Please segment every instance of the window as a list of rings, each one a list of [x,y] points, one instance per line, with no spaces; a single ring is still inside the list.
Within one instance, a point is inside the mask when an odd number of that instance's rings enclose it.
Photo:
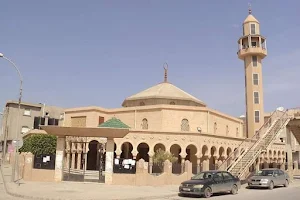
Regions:
[[[223,180],[222,173],[220,172],[216,173],[213,175],[214,180],[217,181],[222,181]]]
[[[251,34],[256,34],[256,29],[255,24],[251,24]]]
[[[25,126],[23,126],[21,130],[21,134],[25,134],[26,133],[30,130],[29,127]]]
[[[217,132],[217,123],[215,121],[214,126],[214,134],[218,133]]]
[[[239,128],[237,126],[236,131],[236,137],[240,136],[239,135]]]
[[[226,125],[226,135],[230,134],[229,133],[229,127],[230,126]]]
[[[148,121],[145,117],[142,121],[142,129],[146,129],[144,130],[148,129]]]
[[[254,92],[254,102],[255,104],[259,104],[259,92]]]
[[[260,112],[259,111],[255,111],[255,123],[259,123],[260,121]]]
[[[25,109],[24,112],[25,117],[26,116],[30,116],[31,114],[31,110],[29,109]]]
[[[233,176],[227,172],[223,172],[223,176],[224,180],[232,180],[233,178]]]
[[[278,173],[280,176],[285,174],[284,173],[282,170],[278,170]]]
[[[189,125],[189,121],[187,119],[183,119],[181,123],[181,131],[189,131],[190,129]]]
[[[258,85],[259,83],[258,74],[253,74],[253,85]]]
[[[254,42],[251,42],[251,46],[254,47],[258,46],[256,44],[258,43]]]
[[[257,56],[252,56],[252,63],[253,67],[257,67]]]

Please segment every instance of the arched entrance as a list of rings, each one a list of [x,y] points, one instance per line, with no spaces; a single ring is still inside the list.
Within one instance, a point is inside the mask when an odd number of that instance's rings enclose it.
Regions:
[[[97,169],[97,165],[98,151],[99,142],[95,140],[94,140],[89,143],[89,151],[87,155],[87,170],[95,170]]]

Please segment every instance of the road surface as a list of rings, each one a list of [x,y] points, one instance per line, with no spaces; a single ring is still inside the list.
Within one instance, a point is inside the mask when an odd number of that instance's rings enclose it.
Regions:
[[[229,194],[212,196],[212,197],[208,199],[215,200],[264,200],[268,199],[277,200],[295,200],[300,198],[300,186],[289,186],[288,188],[284,188],[284,187],[280,188],[276,188],[272,190],[264,189],[241,189],[237,195],[233,195]],[[158,198],[154,200],[159,200],[163,199],[168,200],[189,200],[198,199],[200,198],[194,197],[174,197],[170,198]],[[202,198],[200,199],[205,199],[206,198]]]

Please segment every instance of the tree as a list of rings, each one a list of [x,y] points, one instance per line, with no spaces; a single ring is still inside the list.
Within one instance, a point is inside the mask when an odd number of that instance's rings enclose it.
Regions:
[[[55,154],[56,150],[56,145],[57,141],[56,136],[45,134],[34,134],[25,139],[22,148],[19,149],[20,152],[30,152],[35,155],[48,154]]]
[[[159,148],[155,153],[153,157],[153,163],[155,163],[156,164],[166,162],[164,161],[168,160],[172,163],[176,162],[178,159],[178,158],[174,156],[174,155]]]

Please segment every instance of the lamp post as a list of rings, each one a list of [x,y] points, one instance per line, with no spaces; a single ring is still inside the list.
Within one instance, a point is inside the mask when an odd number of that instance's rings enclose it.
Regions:
[[[19,94],[18,107],[18,113],[16,125],[16,132],[14,138],[15,143],[14,154],[13,153],[15,160],[14,158],[14,162],[12,166],[12,174],[11,181],[14,182],[15,180],[15,172],[17,167],[17,178],[19,178],[18,175],[19,174],[18,163],[19,156],[18,155],[18,146],[20,130],[19,130],[20,112],[21,103],[22,97],[22,92],[23,78],[18,68],[15,63],[1,53],[0,54],[0,58],[2,58],[9,62],[15,69],[17,72],[19,76],[20,82]]]

